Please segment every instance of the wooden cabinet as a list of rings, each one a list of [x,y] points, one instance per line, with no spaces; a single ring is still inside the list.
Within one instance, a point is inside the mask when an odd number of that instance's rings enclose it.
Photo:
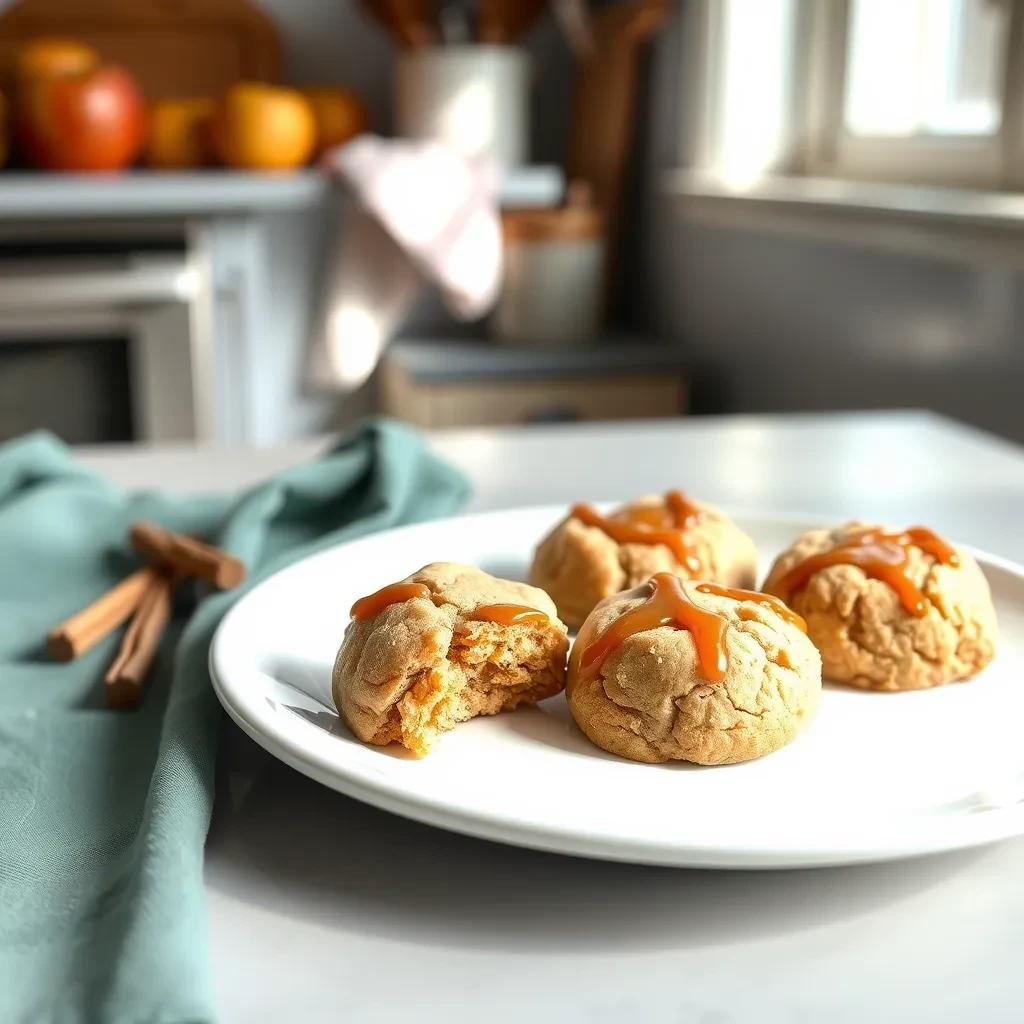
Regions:
[[[502,348],[489,341],[464,342],[425,340],[396,342],[387,353],[381,365],[380,392],[383,413],[426,428],[503,425],[548,422],[670,417],[683,414],[686,406],[686,377],[677,354],[666,346],[622,340],[598,346],[566,350]]]

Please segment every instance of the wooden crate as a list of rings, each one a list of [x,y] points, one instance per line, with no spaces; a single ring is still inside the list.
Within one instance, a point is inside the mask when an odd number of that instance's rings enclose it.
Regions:
[[[380,378],[381,405],[383,413],[426,428],[521,424],[544,422],[629,419],[678,416],[686,410],[686,377],[669,350],[660,347],[600,348],[561,351],[499,349],[490,342],[456,343],[426,341],[394,345],[382,362]]]

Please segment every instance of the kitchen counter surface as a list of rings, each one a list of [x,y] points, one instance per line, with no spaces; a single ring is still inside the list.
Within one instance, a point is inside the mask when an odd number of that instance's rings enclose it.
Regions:
[[[185,217],[259,210],[265,212],[309,207],[324,200],[331,185],[328,178],[314,169],[280,173],[253,173],[219,170],[172,173],[136,170],[120,174],[68,174],[29,172],[6,172],[0,175],[0,220],[33,220],[72,217]],[[506,206],[551,205],[560,199],[564,175],[555,166],[539,165],[515,170],[502,184],[502,201]]]
[[[268,210],[301,207],[320,201],[326,193],[326,178],[313,171],[276,174],[264,174],[212,170],[180,173],[133,171],[122,174],[73,174],[22,172],[5,173],[0,178],[0,219],[48,219],[73,216],[90,217],[143,216],[148,217],[235,212],[256,208]]]
[[[216,982],[224,1021],[451,1021],[724,1022],[1017,1021],[1024,1003],[1024,841],[885,865],[772,873],[684,871],[585,861],[489,844],[404,821],[331,792],[274,760],[226,721],[206,870]],[[711,419],[450,432],[430,435],[436,449],[461,466],[475,482],[472,508],[621,497],[678,486],[736,510],[766,508],[833,520],[856,516],[927,524],[964,541],[1024,562],[1024,449],[926,413],[909,412]],[[325,447],[324,440],[268,450],[82,450],[87,461],[128,486],[159,486],[179,491],[234,488],[252,482]]]

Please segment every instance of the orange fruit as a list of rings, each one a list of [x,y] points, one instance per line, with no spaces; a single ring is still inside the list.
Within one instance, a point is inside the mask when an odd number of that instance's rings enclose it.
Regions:
[[[202,167],[210,163],[212,156],[209,131],[209,123],[216,105],[212,98],[192,98],[188,99],[169,99],[157,101],[150,107],[149,134],[145,152],[145,161],[150,167],[164,169],[182,169]]]
[[[315,154],[318,158],[329,149],[345,143],[368,130],[370,122],[368,110],[358,94],[348,88],[327,86],[302,88],[302,92],[310,104],[316,125],[316,147]]]
[[[21,46],[15,55],[15,80],[20,88],[32,81],[47,77],[72,74],[81,75],[94,70],[100,62],[100,56],[94,49],[75,39],[55,37],[39,37]]]
[[[240,82],[230,88],[215,109],[211,124],[211,133],[214,149],[220,161],[230,167],[253,170],[280,170],[293,168],[305,164],[313,152],[316,139],[315,121],[309,102],[296,90],[251,82]]]

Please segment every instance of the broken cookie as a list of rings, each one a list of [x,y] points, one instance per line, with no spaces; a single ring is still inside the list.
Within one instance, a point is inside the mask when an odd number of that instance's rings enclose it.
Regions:
[[[398,583],[357,601],[333,668],[332,693],[338,712],[360,741],[381,745],[399,743],[419,755],[427,753],[440,733],[478,715],[488,715],[536,702],[561,691],[566,679],[567,630],[548,595],[526,584],[493,577],[473,567],[452,563],[433,563]]]

